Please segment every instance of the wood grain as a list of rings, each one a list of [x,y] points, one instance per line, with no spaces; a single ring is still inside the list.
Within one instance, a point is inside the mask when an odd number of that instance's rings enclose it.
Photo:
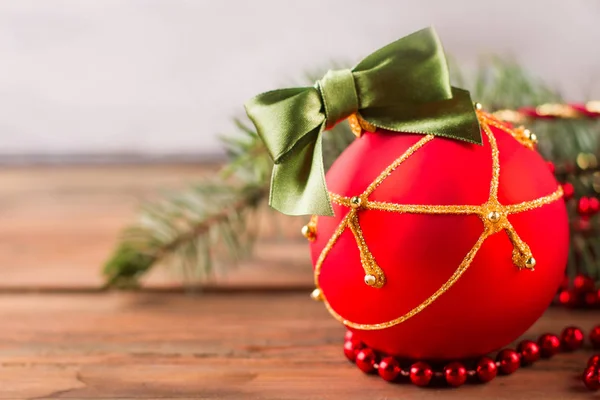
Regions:
[[[198,181],[219,168],[215,165],[128,165],[124,166],[61,166],[0,168],[0,288],[15,290],[34,288],[38,290],[95,290],[102,286],[101,269],[116,243],[121,230],[132,221],[141,202],[158,198],[164,191],[173,190]],[[298,233],[303,221],[271,213],[261,219],[261,239],[256,249],[256,259],[240,265],[227,274],[217,274],[209,285],[221,287],[311,287],[312,276],[306,244]],[[148,288],[180,286],[181,277],[166,269],[158,268],[143,280]]]
[[[473,399],[546,399],[591,398],[577,378],[591,353],[587,351],[561,355],[521,370],[509,377],[501,377],[486,385],[468,385],[457,390],[443,389],[421,389],[405,384],[389,384],[374,376],[366,376],[345,360],[340,348],[344,329],[328,315],[321,304],[312,302],[306,295],[295,294],[259,295],[213,295],[195,296],[155,294],[112,293],[83,295],[5,295],[0,298],[0,360],[0,399],[39,399],[54,398],[89,399],[343,399],[431,399],[440,398]],[[570,313],[553,308],[524,336],[533,338],[543,332],[558,330],[568,324],[575,324],[587,329],[598,320],[598,313]]]

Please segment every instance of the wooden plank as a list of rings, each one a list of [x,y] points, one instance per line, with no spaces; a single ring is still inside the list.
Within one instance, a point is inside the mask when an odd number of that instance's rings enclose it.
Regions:
[[[0,288],[17,289],[21,288],[52,289],[97,289],[103,284],[100,269],[115,245],[120,231],[132,220],[141,201],[157,198],[163,190],[172,190],[197,181],[219,168],[215,165],[139,165],[114,166],[63,166],[13,167],[0,169],[0,274]],[[230,273],[217,275],[210,285],[233,286],[309,287],[313,281],[306,244],[297,235],[303,220],[281,217],[269,212],[270,218],[262,218],[261,232],[263,241],[258,243],[256,260],[241,265]],[[143,282],[150,287],[178,286],[182,279],[171,271],[158,269]],[[276,221],[283,221],[283,236],[275,235],[274,228]]]
[[[341,348],[344,329],[329,316],[321,304],[312,302],[304,295],[214,295],[196,296],[123,293],[82,295],[4,295],[0,297],[0,361],[0,399],[45,399],[54,398],[89,399],[330,399],[433,399],[437,398],[476,399],[542,399],[591,398],[578,379],[590,354],[589,350],[560,355],[520,370],[510,377],[500,377],[486,385],[468,385],[458,389],[422,389],[406,384],[389,384],[374,376],[366,376],[345,360]],[[599,313],[570,312],[553,308],[524,337],[533,338],[546,331],[557,332],[569,323],[588,329],[598,320]]]

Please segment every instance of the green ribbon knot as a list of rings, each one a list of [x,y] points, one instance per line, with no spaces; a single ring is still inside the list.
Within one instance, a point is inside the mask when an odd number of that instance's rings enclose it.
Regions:
[[[324,105],[326,120],[326,128],[332,128],[337,122],[346,118],[358,110],[358,97],[355,86],[354,77],[350,69],[342,70],[329,70],[326,74],[318,83],[318,85]]]
[[[478,119],[468,92],[451,86],[446,59],[438,37],[432,28],[427,28],[400,39],[369,55],[351,70],[331,70],[313,87],[280,89],[261,94],[245,103],[246,111],[274,161],[269,204],[274,208],[288,215],[316,214],[321,215],[334,215],[325,181],[322,153],[322,132],[355,112],[384,134],[400,132],[436,135],[477,144],[482,143]]]

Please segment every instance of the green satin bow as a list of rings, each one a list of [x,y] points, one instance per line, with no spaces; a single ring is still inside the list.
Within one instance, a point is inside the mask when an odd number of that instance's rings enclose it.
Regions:
[[[365,120],[374,126],[388,131],[430,134],[481,144],[481,137],[478,120],[468,92],[450,86],[448,68],[441,44],[434,30],[427,28],[400,39],[380,49],[367,57],[351,70],[331,70],[313,87],[281,89],[260,94],[246,103],[245,108],[275,163],[271,180],[270,206],[288,215],[316,214],[321,215],[334,215],[325,181],[322,154],[322,132],[356,112]]]

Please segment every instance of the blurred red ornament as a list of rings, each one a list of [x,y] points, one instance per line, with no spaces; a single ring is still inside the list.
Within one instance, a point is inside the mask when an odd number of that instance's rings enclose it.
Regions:
[[[478,362],[476,368],[476,372],[478,379],[482,382],[488,382],[495,378],[497,374],[497,368],[496,364],[494,360],[488,357],[482,357]]]
[[[595,197],[590,197],[589,200],[589,213],[592,215],[598,213],[599,210],[600,212],[600,201]]]
[[[356,356],[359,351],[365,348],[365,345],[358,341],[354,341],[350,340],[349,341],[345,341],[343,349],[344,349],[344,353],[347,358],[351,361],[353,362],[356,360]]]
[[[389,382],[396,380],[400,373],[400,367],[398,362],[395,358],[391,357],[387,357],[382,359],[379,363],[378,369],[378,373],[380,377]]]
[[[529,365],[540,359],[540,349],[537,343],[530,340],[525,340],[520,342],[517,349],[521,356],[521,363],[524,365]]]
[[[589,338],[591,343],[594,348],[600,348],[600,325],[597,325],[592,328],[589,334]]]
[[[575,293],[574,293],[570,290],[564,290],[559,293],[558,297],[558,301],[560,305],[564,306],[569,307],[575,306],[577,303],[577,299]]]
[[[583,378],[583,381],[586,387],[591,390],[596,390],[600,389],[600,377],[598,373],[598,369],[594,366],[593,367],[589,367],[585,370]]]
[[[550,172],[554,174],[555,172],[555,166],[553,162],[549,161],[547,161],[547,165],[550,171]]]
[[[563,186],[562,187],[564,195],[563,195],[565,200],[570,200],[574,195],[574,188],[572,184],[570,183],[565,183],[561,185]]]
[[[467,378],[467,371],[463,364],[459,362],[452,362],[444,367],[444,374],[446,381],[450,386],[454,387],[458,387],[465,383]]]
[[[545,358],[549,358],[553,356],[559,352],[561,344],[560,340],[557,335],[551,334],[544,334],[539,337],[538,342],[540,349],[541,356]]]
[[[582,196],[579,200],[578,202],[577,209],[578,214],[582,216],[587,216],[589,213],[590,209],[589,198],[585,196]]]
[[[433,376],[433,372],[431,368],[427,363],[421,362],[417,362],[411,366],[409,375],[412,383],[418,386],[427,386],[431,380],[432,376]]]
[[[579,274],[573,280],[573,288],[576,293],[585,293],[590,292],[595,290],[595,283],[593,279],[588,276]]]
[[[357,353],[355,361],[358,368],[366,373],[370,373],[375,370],[376,356],[373,350],[368,348],[364,348]]]
[[[593,292],[589,292],[585,293],[583,298],[583,302],[586,307],[591,307],[589,308],[596,306],[598,302],[597,292],[595,291],[591,291]]]
[[[519,368],[520,364],[520,359],[519,354],[515,351],[511,349],[504,349],[497,354],[496,361],[500,363],[498,368],[502,373],[507,375],[513,373]]]
[[[562,331],[561,336],[561,344],[562,348],[566,351],[573,351],[578,349],[582,347],[584,339],[584,335],[582,330],[576,327],[567,327]]]

